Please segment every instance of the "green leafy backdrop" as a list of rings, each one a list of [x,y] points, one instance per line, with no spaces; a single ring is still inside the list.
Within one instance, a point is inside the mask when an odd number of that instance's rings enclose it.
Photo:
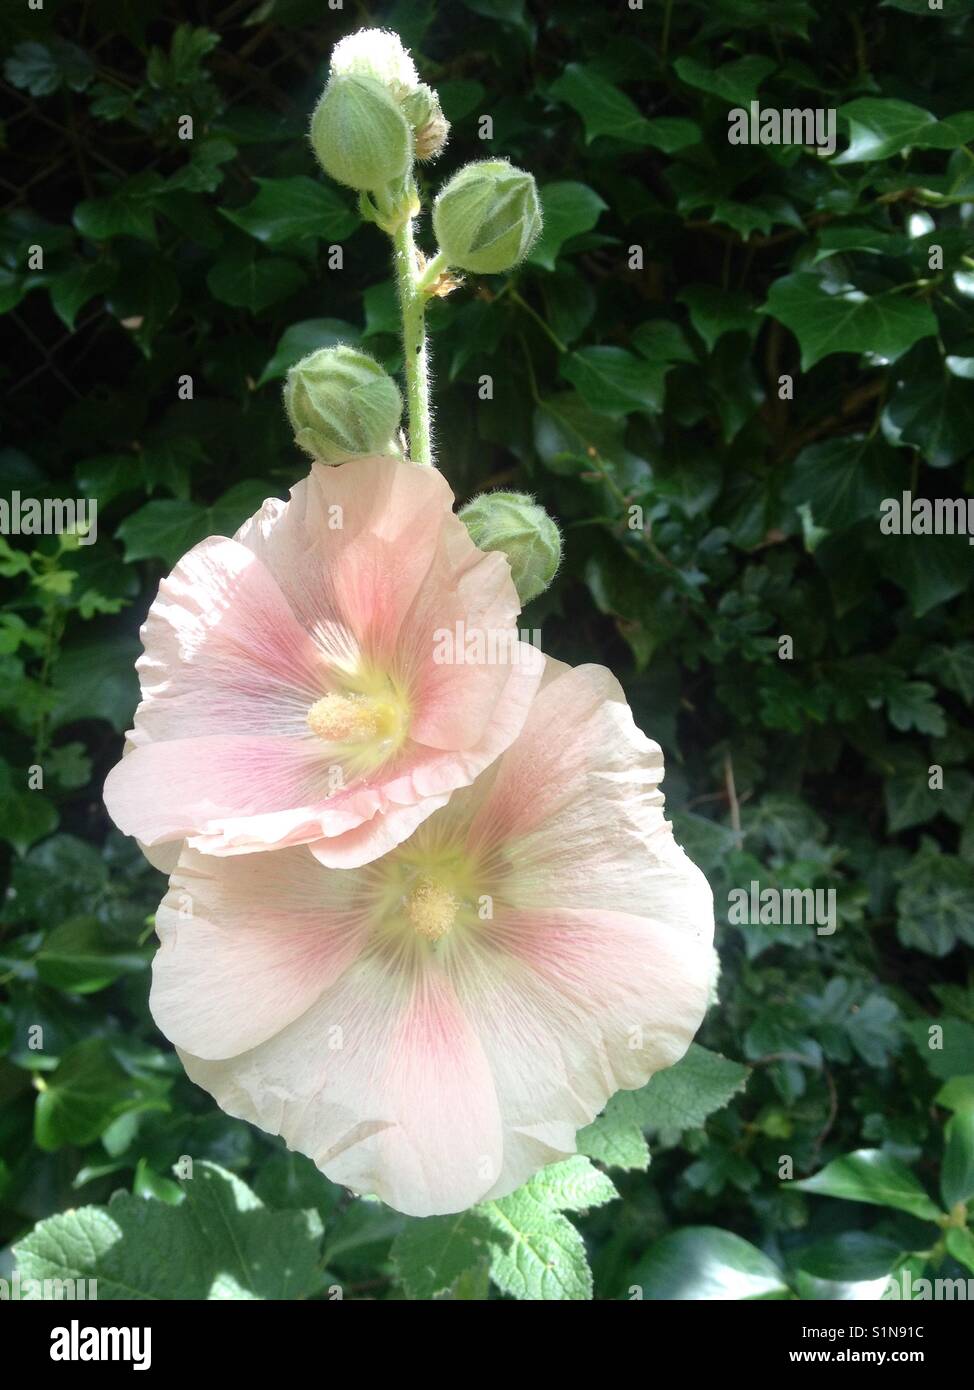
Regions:
[[[98,542],[0,537],[0,819],[6,892],[0,941],[0,1274],[37,1278],[97,1274],[101,1297],[190,1298],[809,1298],[875,1290],[895,1269],[933,1278],[974,1273],[967,1205],[974,1194],[974,852],[972,554],[965,536],[883,535],[878,524],[884,497],[963,498],[971,488],[974,415],[974,25],[969,1],[693,0],[592,5],[584,0],[415,0],[347,14],[314,0],[48,3],[5,10],[0,305],[5,342],[2,496],[97,498]],[[340,1190],[266,1136],[221,1114],[187,1079],[146,1012],[152,916],[164,882],[107,823],[99,792],[134,710],[138,628],[164,572],[200,537],[230,532],[269,494],[283,495],[304,469],[279,405],[282,375],[301,354],[336,341],[362,343],[392,371],[400,364],[386,242],[316,170],[304,134],[336,38],[373,21],[398,29],[441,94],[454,134],[430,186],[473,157],[505,155],[537,175],[547,218],[543,237],[517,274],[469,282],[431,312],[440,462],[460,500],[497,484],[531,490],[563,525],[567,557],[556,584],[523,618],[561,660],[605,662],[622,677],[639,723],[665,748],[668,802],[682,840],[715,886],[722,971],[719,1002],[685,1061],[638,1093],[620,1094],[580,1139],[581,1156],[547,1170],[515,1195],[456,1217],[412,1221]],[[757,99],[763,106],[837,109],[839,153],[727,143],[728,111]],[[835,890],[837,930],[731,923],[727,892],[750,885]]]

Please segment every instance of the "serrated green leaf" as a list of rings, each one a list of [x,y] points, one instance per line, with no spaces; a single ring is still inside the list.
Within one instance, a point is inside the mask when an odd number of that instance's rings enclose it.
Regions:
[[[238,1178],[212,1163],[197,1161],[192,1178],[181,1181],[184,1200],[179,1204],[121,1193],[106,1207],[86,1207],[44,1220],[15,1246],[19,1272],[24,1280],[69,1279],[96,1280],[99,1300],[287,1300],[305,1297],[318,1286],[317,1262],[321,1230],[317,1217],[307,1212],[268,1211]]]
[[[410,1220],[392,1244],[391,1257],[398,1278],[408,1296],[414,1299],[432,1299],[448,1291],[459,1279],[487,1262],[502,1238],[496,1225],[478,1210],[474,1209],[454,1215]]]

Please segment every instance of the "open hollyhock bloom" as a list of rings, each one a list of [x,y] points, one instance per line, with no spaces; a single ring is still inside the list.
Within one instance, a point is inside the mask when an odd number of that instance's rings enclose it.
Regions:
[[[514,1190],[540,1167],[575,1152],[575,1135],[619,1088],[635,1088],[683,1055],[705,1013],[715,973],[712,896],[705,879],[676,844],[663,812],[661,750],[636,728],[617,681],[601,666],[570,669],[551,661],[520,736],[500,759],[381,860],[343,873],[326,868],[302,847],[232,861],[184,849],[156,922],[162,944],[154,963],[151,1010],[162,1031],[176,1044],[189,1075],[231,1114],[255,1123],[311,1157],[330,1178],[416,1216],[453,1212]]]
[[[516,638],[517,596],[506,559],[479,551],[452,510],[453,496],[439,471],[387,458],[363,458],[335,469],[316,464],[285,503],[273,499],[232,538],[210,537],[190,551],[161,585],[142,632],[145,652],[138,663],[143,691],[126,755],[106,781],[105,801],[115,823],[159,856],[159,848],[182,842],[210,855],[237,855],[305,843],[325,865],[356,868],[403,841],[422,821],[480,773],[518,736],[539,681],[544,658]],[[495,662],[443,661],[441,632],[459,630],[507,637]]]

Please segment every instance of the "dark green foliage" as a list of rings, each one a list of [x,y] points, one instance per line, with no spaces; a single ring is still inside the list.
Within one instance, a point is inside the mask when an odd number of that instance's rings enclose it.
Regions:
[[[105,1281],[141,1278],[147,1241],[172,1259],[138,1286],[167,1296],[329,1297],[484,1296],[588,1297],[583,1233],[598,1297],[823,1297],[908,1264],[916,1277],[974,1272],[965,1208],[974,1193],[974,849],[972,559],[966,536],[883,533],[883,499],[962,498],[972,490],[974,413],[974,18],[964,0],[851,1],[645,0],[644,8],[526,0],[403,0],[370,13],[409,42],[454,127],[445,156],[425,171],[427,197],[467,159],[505,156],[537,176],[547,223],[526,264],[510,277],[473,278],[430,312],[440,463],[461,502],[492,486],[529,491],[560,521],[566,552],[557,583],[523,617],[559,659],[611,665],[668,762],[666,792],[679,837],[715,887],[722,996],[683,1070],[613,1104],[581,1142],[619,1190],[583,1161],[490,1209],[429,1228],[344,1194],[254,1130],[221,1114],[187,1079],[146,1012],[151,921],[164,881],[107,823],[99,792],[134,710],[139,626],[165,570],[203,535],[227,532],[306,470],[279,403],[282,376],[304,352],[339,341],[362,345],[391,372],[401,367],[386,241],[317,170],[305,134],[334,40],[366,20],[309,0],[206,7],[155,0],[6,12],[6,164],[0,237],[5,412],[0,497],[98,499],[97,544],[55,537],[0,538],[0,816],[7,887],[0,955],[0,1248],[19,1242],[24,1275],[83,1247]],[[728,111],[757,99],[764,108],[837,108],[838,152],[831,160],[797,147],[728,144]],[[760,887],[835,891],[836,927],[733,923],[728,891]],[[191,1252],[206,1238],[206,1193],[240,1224],[247,1265],[194,1265]],[[207,1163],[194,1210],[170,1173],[182,1154]]]

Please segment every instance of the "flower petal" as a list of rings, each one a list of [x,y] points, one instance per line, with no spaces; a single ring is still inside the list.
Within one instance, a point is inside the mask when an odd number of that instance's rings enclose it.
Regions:
[[[354,897],[354,884],[345,876],[323,875],[308,850],[299,847],[261,858],[245,857],[229,866],[186,848],[155,919],[161,945],[154,961],[150,1008],[159,1027],[170,1038],[200,1056],[215,1059],[233,1056],[260,1044],[302,1015],[359,954],[368,931],[367,919]]]
[[[144,692],[131,737],[137,746],[152,740],[201,737],[216,734],[306,735],[306,712],[328,683],[329,668],[322,651],[296,620],[273,576],[245,545],[215,536],[200,543],[185,555],[161,586],[141,632],[145,651],[137,664]]]
[[[393,659],[402,622],[429,572],[446,526],[451,532],[462,527],[452,515],[453,496],[444,476],[436,469],[380,457],[361,458],[339,468],[314,464],[309,475],[292,489],[288,504],[272,500],[237,532],[236,539],[255,553],[273,574],[298,619],[338,663],[349,659],[349,642],[380,665]]]
[[[491,951],[479,948],[451,956],[451,974],[460,1004],[476,1031],[492,1068],[504,1127],[504,1165],[489,1196],[502,1196],[524,1183],[540,1166],[575,1152],[575,1131],[592,1121],[615,1091],[643,1086],[655,1072],[680,1060],[692,1040],[707,1008],[715,967],[714,952],[701,927],[712,913],[709,885],[689,862],[675,868],[670,888],[675,917],[660,902],[658,920],[629,914],[566,909],[546,912],[503,909],[490,927]]]
[[[276,1037],[245,1054],[223,1062],[211,1062],[180,1052],[190,1078],[211,1092],[225,1111],[283,1136],[289,1146],[309,1155],[328,1177],[357,1191],[374,1193],[398,1210],[417,1217],[464,1210],[485,1196],[501,1168],[501,1128],[491,1073],[482,1049],[444,975],[415,961],[404,970],[401,955],[372,952],[360,959],[310,1010]]]

